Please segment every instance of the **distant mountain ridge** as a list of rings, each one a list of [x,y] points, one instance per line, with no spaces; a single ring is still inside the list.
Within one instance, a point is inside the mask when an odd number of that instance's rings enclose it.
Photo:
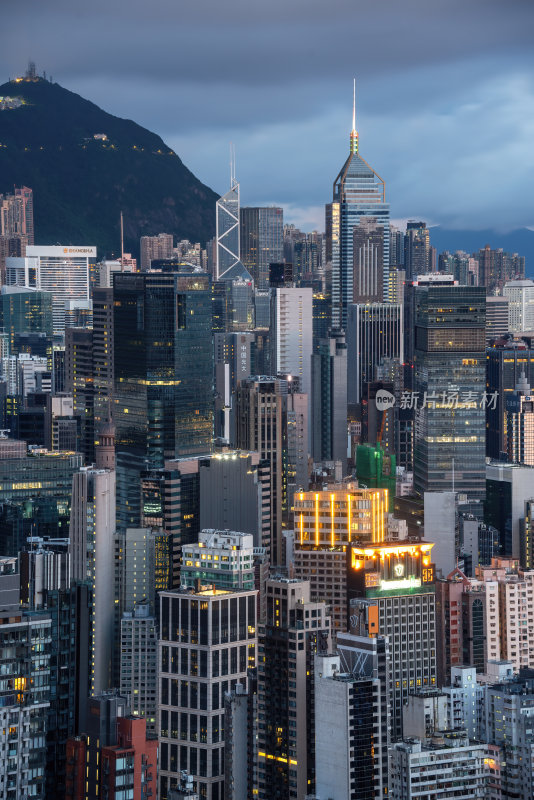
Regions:
[[[12,191],[14,185],[32,187],[34,195],[35,240],[37,244],[64,244],[97,245],[99,257],[120,252],[120,211],[124,214],[125,250],[138,255],[140,236],[164,232],[204,243],[215,234],[215,205],[218,195],[199,181],[160,137],[132,121],[113,116],[89,101],[55,83],[40,79],[14,80],[0,86],[0,96],[23,98],[22,106],[0,109],[0,193]]]

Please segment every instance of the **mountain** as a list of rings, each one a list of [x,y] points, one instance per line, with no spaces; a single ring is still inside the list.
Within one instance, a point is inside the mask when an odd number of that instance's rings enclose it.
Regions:
[[[527,277],[534,277],[534,231],[527,228],[520,228],[504,233],[489,229],[481,230],[454,230],[435,226],[430,228],[430,236],[431,244],[436,248],[438,253],[447,250],[453,253],[457,250],[463,250],[468,253],[476,252],[487,244],[493,249],[502,248],[505,252],[516,253],[525,257],[526,273]]]
[[[204,243],[215,234],[215,205],[218,195],[198,180],[160,137],[132,121],[113,116],[87,100],[55,83],[37,78],[33,80],[16,79],[0,86],[0,96],[22,98],[20,106],[0,109],[0,194],[12,190],[14,185],[32,187],[34,194],[35,240],[37,244],[65,244],[96,245],[101,256],[120,253],[120,211],[124,216],[125,250],[137,254],[139,250],[139,236],[165,232]]]

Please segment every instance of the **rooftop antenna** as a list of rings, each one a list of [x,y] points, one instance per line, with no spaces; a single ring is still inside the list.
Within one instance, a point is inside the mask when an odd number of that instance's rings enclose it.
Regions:
[[[125,271],[124,270],[124,243],[123,220],[123,213],[121,210],[120,215],[121,240],[121,272]]]
[[[235,171],[235,146],[231,141],[230,146],[230,168],[231,188],[235,187],[236,182]]]
[[[352,131],[356,131],[356,124],[355,126],[356,118],[355,98],[356,94],[356,80],[354,77],[353,82],[353,112],[352,127]]]

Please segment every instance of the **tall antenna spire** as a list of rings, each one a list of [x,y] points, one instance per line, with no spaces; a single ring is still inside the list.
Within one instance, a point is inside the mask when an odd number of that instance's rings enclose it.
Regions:
[[[123,213],[121,210],[120,216],[121,238],[121,272],[125,271],[124,270],[124,243],[123,220]]]
[[[230,176],[231,180],[230,183],[232,188],[235,186],[236,182],[235,159],[235,146],[231,141],[230,146]]]
[[[356,128],[355,121],[356,123],[356,108],[355,104],[356,100],[356,80],[354,77],[353,82],[353,110],[352,127],[352,131],[355,132]]]
[[[353,108],[352,129],[350,135],[350,154],[358,154],[358,148],[359,144],[358,137],[358,133],[356,129],[356,80],[354,77],[353,84]]]

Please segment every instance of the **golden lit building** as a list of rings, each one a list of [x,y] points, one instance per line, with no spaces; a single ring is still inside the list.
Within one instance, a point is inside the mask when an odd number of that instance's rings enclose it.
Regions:
[[[387,535],[388,490],[359,488],[355,482],[341,485],[335,485],[324,491],[296,493],[294,499],[294,527],[295,533],[294,566],[295,578],[310,581],[312,599],[323,601],[329,605],[334,632],[347,630],[348,622],[346,579],[347,572],[346,553],[347,545],[356,542],[383,542]]]

